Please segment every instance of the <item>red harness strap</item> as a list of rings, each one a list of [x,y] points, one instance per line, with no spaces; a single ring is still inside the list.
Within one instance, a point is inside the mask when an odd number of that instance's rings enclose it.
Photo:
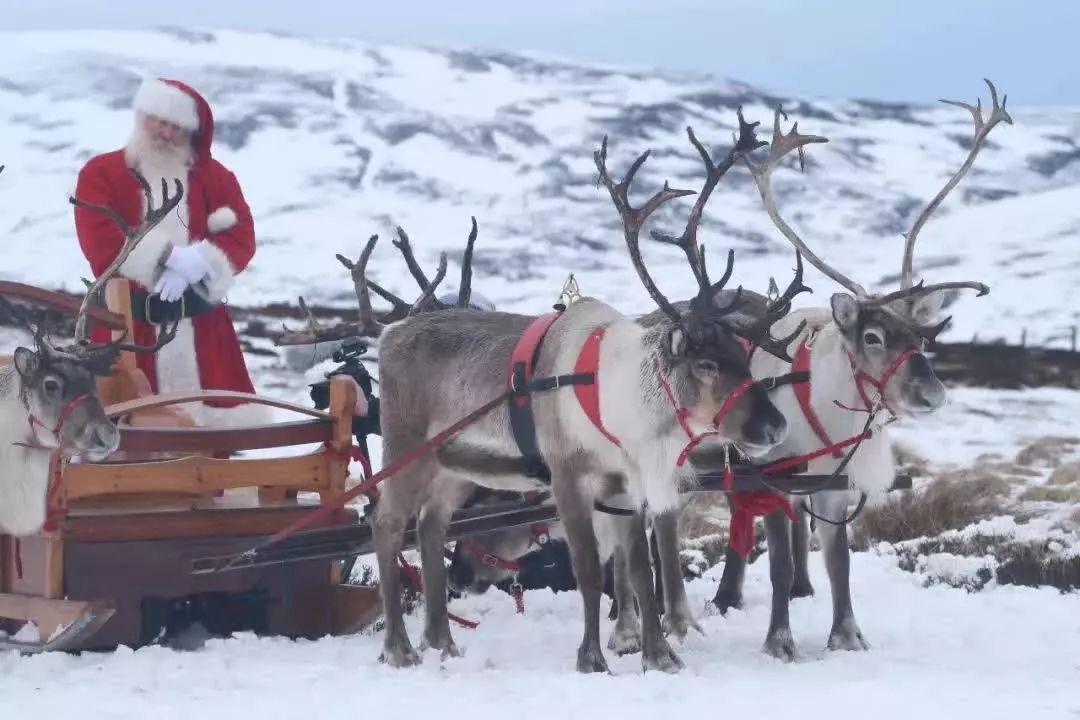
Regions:
[[[556,312],[540,316],[533,320],[516,344],[511,357],[508,372],[512,389],[516,389],[533,379],[535,371],[535,362],[540,344],[555,321],[560,317],[560,313]],[[510,403],[519,407],[529,405],[530,397],[527,393],[513,396]]]
[[[591,333],[585,342],[578,356],[574,369],[574,374],[592,373],[594,377],[594,383],[573,386],[575,394],[582,408],[587,416],[600,433],[616,446],[621,447],[619,440],[605,428],[602,421],[600,407],[600,398],[599,367],[600,349],[605,332],[605,328],[599,328]]]
[[[575,394],[584,412],[596,428],[610,441],[621,448],[621,443],[603,424],[600,407],[600,378],[599,369],[600,349],[605,333],[605,328],[599,328],[589,335],[578,356],[574,370],[574,374],[592,374],[595,380],[590,384],[574,386]],[[655,366],[658,378],[673,409],[680,426],[688,437],[688,443],[677,458],[677,466],[682,467],[693,450],[707,437],[718,434],[717,427],[733,409],[738,400],[754,386],[753,379],[747,379],[728,394],[712,421],[713,428],[699,434],[695,433],[689,423],[690,410],[679,406],[669,382],[662,374],[658,361]]]
[[[55,442],[59,443],[60,434],[65,423],[70,417],[76,407],[81,403],[92,398],[91,394],[82,394],[77,396],[67,403],[62,409],[58,418],[57,424],[54,428],[50,428],[39,420],[33,413],[28,413],[28,421],[33,439],[37,441],[37,433],[36,428],[40,427],[52,434]]]
[[[834,446],[828,434],[812,406],[811,402],[812,384],[808,382],[795,384],[793,388],[797,400],[804,416],[810,426],[824,447],[831,448],[829,452],[834,458],[839,459],[843,457],[840,447]],[[793,372],[810,372],[811,366],[811,350],[805,339],[799,346],[794,356],[792,366]]]

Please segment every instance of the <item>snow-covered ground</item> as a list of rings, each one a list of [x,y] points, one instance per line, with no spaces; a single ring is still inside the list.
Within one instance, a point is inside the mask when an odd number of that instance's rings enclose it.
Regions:
[[[615,676],[580,676],[573,671],[575,651],[580,639],[580,601],[577,593],[529,592],[525,616],[516,616],[509,596],[495,592],[453,603],[454,611],[481,622],[477,630],[454,630],[465,657],[440,663],[438,653],[427,653],[420,668],[393,671],[377,663],[382,636],[362,635],[309,642],[247,637],[211,641],[199,651],[184,652],[155,647],[76,657],[58,654],[25,658],[0,654],[0,713],[5,717],[169,718],[429,717],[436,714],[450,717],[540,719],[602,716],[615,718],[708,717],[896,718],[1063,719],[1080,716],[1080,624],[1076,623],[1080,600],[1048,589],[1001,587],[974,595],[944,587],[922,588],[917,577],[899,570],[887,559],[864,553],[854,556],[853,604],[872,649],[864,654],[822,650],[832,620],[828,592],[792,604],[792,626],[805,658],[788,666],[759,653],[768,619],[769,585],[764,558],[748,568],[746,609],[702,620],[707,635],[690,637],[680,653],[688,668],[681,675],[641,674],[640,656],[608,657]],[[715,590],[717,573],[688,586],[692,601],[700,608]],[[822,563],[816,553],[811,558],[812,579],[819,590],[828,587]],[[407,621],[414,640],[420,637],[421,614]],[[605,640],[612,623],[601,620]]]

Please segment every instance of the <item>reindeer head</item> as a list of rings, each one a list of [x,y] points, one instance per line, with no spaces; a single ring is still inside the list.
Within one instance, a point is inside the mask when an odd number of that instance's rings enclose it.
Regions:
[[[116,450],[119,444],[119,432],[107,417],[96,395],[96,386],[93,368],[71,353],[54,348],[38,336],[35,350],[19,346],[14,353],[14,364],[18,377],[20,400],[26,409],[34,443],[44,448],[57,449],[66,455],[81,455],[92,461],[100,461]]]
[[[794,150],[798,151],[801,166],[803,149],[808,144],[828,142],[824,137],[798,134],[797,122],[787,135],[780,130],[781,108],[775,112],[773,138],[767,160],[760,166],[742,157],[752,174],[770,218],[786,238],[820,271],[851,292],[833,294],[831,301],[832,318],[839,330],[858,389],[868,407],[872,404],[871,396],[878,396],[893,413],[915,414],[933,412],[945,402],[945,391],[923,351],[948,324],[949,318],[937,321],[947,292],[974,288],[980,297],[990,291],[982,282],[964,281],[932,284],[915,283],[913,275],[913,252],[918,233],[937,207],[970,169],[989,132],[1002,121],[1012,124],[1012,120],[992,83],[986,79],[992,98],[992,110],[988,119],[984,119],[980,102],[976,106],[954,101],[942,101],[969,110],[974,118],[974,135],[972,145],[965,162],[921,212],[906,237],[899,290],[883,295],[873,294],[817,257],[779,214],[772,194],[771,174],[784,156]]]
[[[726,157],[717,164],[688,127],[688,137],[701,156],[706,170],[706,180],[689,215],[685,230],[679,238],[654,232],[653,239],[683,248],[699,289],[684,311],[675,307],[658,289],[642,260],[638,235],[645,220],[665,202],[694,193],[665,186],[638,209],[631,206],[627,195],[634,176],[649,156],[648,150],[635,160],[622,182],[614,183],[606,169],[607,137],[594,157],[600,180],[606,187],[623,221],[625,240],[636,271],[662,314],[652,316],[649,342],[655,343],[661,380],[676,406],[686,409],[690,418],[701,428],[714,428],[721,438],[735,443],[751,456],[759,456],[786,439],[786,421],[769,399],[766,390],[752,382],[747,352],[754,346],[788,359],[784,349],[790,340],[777,340],[768,335],[771,325],[789,311],[792,297],[809,289],[802,285],[802,264],[797,256],[796,277],[782,297],[770,304],[761,320],[749,326],[731,321],[730,316],[740,308],[742,289],[736,290],[730,302],[717,301],[733,272],[734,252],[729,250],[725,272],[715,284],[709,279],[703,247],[697,243],[697,233],[704,207],[719,180],[741,156],[764,144],[755,138],[756,123],[747,123],[739,110],[739,135]]]

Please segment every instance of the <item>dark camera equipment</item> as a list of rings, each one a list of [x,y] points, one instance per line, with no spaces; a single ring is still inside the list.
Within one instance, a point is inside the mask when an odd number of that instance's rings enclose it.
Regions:
[[[341,365],[325,375],[326,379],[310,385],[310,397],[316,409],[323,410],[329,408],[329,388],[331,379],[335,376],[344,374],[355,380],[366,398],[368,406],[368,413],[366,417],[354,417],[352,428],[358,446],[364,454],[369,455],[366,439],[369,434],[379,435],[379,399],[373,394],[371,377],[361,358],[368,350],[368,345],[359,338],[350,338],[343,341],[341,345],[332,355],[332,360]]]

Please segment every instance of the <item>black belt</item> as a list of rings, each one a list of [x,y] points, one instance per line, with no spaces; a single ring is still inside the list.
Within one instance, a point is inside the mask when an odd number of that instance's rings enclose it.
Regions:
[[[131,294],[132,302],[132,315],[134,320],[158,325],[174,321],[180,318],[193,318],[209,312],[221,305],[206,300],[193,289],[188,289],[179,300],[171,302],[162,301],[158,294],[151,294],[141,289],[134,289]]]

